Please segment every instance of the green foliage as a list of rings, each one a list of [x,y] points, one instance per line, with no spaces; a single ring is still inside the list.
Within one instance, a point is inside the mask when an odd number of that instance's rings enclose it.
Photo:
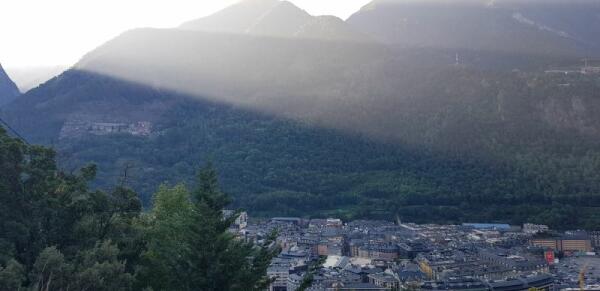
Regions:
[[[94,248],[80,253],[76,261],[76,274],[73,274],[76,280],[75,289],[80,290],[99,290],[104,291],[115,290],[120,291],[131,290],[134,283],[134,278],[133,274],[127,272],[125,262],[119,260],[120,249],[108,241],[98,242]]]
[[[148,234],[146,250],[143,255],[143,261],[139,274],[141,281],[146,283],[155,290],[262,290],[267,287],[268,282],[264,275],[271,259],[277,252],[266,245],[261,247],[235,239],[227,230],[236,217],[224,219],[222,209],[229,204],[229,199],[218,189],[216,173],[209,164],[199,175],[199,182],[195,190],[191,192],[182,184],[171,188],[163,185],[155,195],[153,211],[148,214],[144,223]]]
[[[67,261],[62,253],[54,247],[48,247],[41,252],[36,260],[36,261],[31,272],[31,278],[30,278],[34,285],[34,290],[67,290],[71,285],[73,266]]]
[[[215,172],[210,166],[201,172],[197,189],[192,194],[182,185],[172,188],[161,186],[155,197],[155,208],[149,213],[143,214],[138,194],[120,185],[109,192],[91,191],[86,186],[96,175],[96,166],[86,166],[75,174],[67,174],[57,169],[52,150],[26,144],[9,136],[0,128],[0,233],[0,290],[33,290],[48,291],[86,290],[113,291],[142,290],[152,286],[156,290],[262,290],[267,284],[266,269],[276,250],[239,241],[227,231],[234,218],[223,220],[222,209],[229,204],[229,198],[219,190]]]
[[[24,267],[15,260],[10,260],[5,267],[0,267],[0,290],[5,291],[9,291],[18,290],[22,285],[26,278],[25,273]]]

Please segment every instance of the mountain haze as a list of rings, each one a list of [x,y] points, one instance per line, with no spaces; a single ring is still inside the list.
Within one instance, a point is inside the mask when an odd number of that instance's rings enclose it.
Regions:
[[[375,0],[350,17],[347,22],[352,27],[385,43],[403,47],[428,47],[458,50],[469,50],[538,55],[599,56],[600,41],[597,36],[600,32],[600,2],[592,0],[558,1],[526,0],[507,0],[503,1],[485,0],[461,0],[457,1],[431,0],[416,1],[412,0]]]
[[[2,116],[31,141],[55,145],[60,151],[63,167],[75,168],[90,161],[99,163],[99,187],[111,187],[128,164],[136,165],[131,185],[141,192],[146,203],[150,203],[147,193],[163,182],[191,179],[197,160],[213,160],[221,171],[225,189],[234,195],[238,205],[261,214],[391,218],[396,214],[415,221],[501,220],[516,223],[535,221],[562,227],[597,224],[600,205],[600,117],[600,80],[596,74],[552,74],[544,71],[557,67],[577,68],[591,46],[584,41],[591,34],[573,22],[576,17],[552,24],[553,29],[568,31],[570,38],[545,28],[554,10],[536,13],[535,23],[545,20],[538,28],[530,23],[534,13],[524,8],[503,8],[513,2],[465,1],[450,7],[449,2],[375,1],[346,21],[330,16],[315,17],[286,1],[250,0],[241,2],[215,14],[172,29],[137,29],[126,32],[92,51],[68,71],[29,92],[2,110]],[[582,13],[585,20],[596,12]]]

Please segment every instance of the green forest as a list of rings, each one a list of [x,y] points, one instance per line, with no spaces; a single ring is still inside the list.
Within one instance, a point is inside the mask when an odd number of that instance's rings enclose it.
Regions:
[[[111,290],[263,290],[270,283],[265,271],[278,249],[272,245],[272,237],[265,238],[264,244],[255,245],[235,238],[228,230],[236,216],[225,219],[221,211],[231,203],[229,197],[219,190],[216,172],[209,163],[201,169],[192,187],[180,183],[175,186],[161,185],[153,196],[153,207],[144,212],[137,194],[128,188],[118,185],[105,192],[88,188],[88,184],[96,178],[96,166],[89,165],[71,173],[66,173],[57,167],[54,150],[38,146],[31,146],[18,139],[9,137],[5,131],[0,130],[0,290],[12,291],[17,290]]]
[[[13,117],[8,120],[29,140],[52,146],[58,153],[59,166],[69,173],[90,163],[98,165],[97,178],[89,183],[93,189],[107,189],[122,184],[121,177],[128,172],[126,184],[139,194],[143,206],[149,209],[153,205],[152,195],[161,184],[194,183],[197,169],[206,161],[212,161],[218,170],[223,189],[232,196],[234,206],[248,210],[252,216],[340,217],[346,220],[364,218],[411,221],[421,223],[502,222],[514,224],[529,222],[546,224],[558,229],[584,228],[595,229],[600,225],[600,145],[594,131],[598,116],[587,112],[571,112],[578,101],[592,108],[597,105],[600,82],[593,76],[570,76],[529,73],[493,73],[461,68],[447,68],[432,72],[412,72],[429,85],[410,89],[420,94],[413,98],[377,99],[348,108],[361,108],[382,114],[364,116],[350,110],[344,120],[367,127],[375,124],[398,139],[381,139],[362,133],[329,128],[310,121],[293,120],[236,106],[184,95],[83,72],[71,71],[31,92],[11,109]],[[123,134],[57,139],[67,112],[86,112],[96,108],[105,101],[117,117],[131,108],[140,108],[135,114],[144,114],[154,122],[153,134],[147,138]],[[160,104],[160,111],[147,110],[148,104]],[[45,112],[38,115],[28,112],[32,107]],[[68,89],[76,83],[76,90]]]

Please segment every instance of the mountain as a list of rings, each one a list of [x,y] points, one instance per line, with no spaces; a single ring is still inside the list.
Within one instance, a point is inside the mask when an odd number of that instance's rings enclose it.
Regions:
[[[368,41],[367,37],[353,30],[345,24],[343,20],[333,16],[312,16],[289,1],[269,0],[244,0],[210,16],[184,23],[178,28],[189,30],[270,37],[277,38],[288,38],[355,41]]]
[[[467,0],[455,1],[425,0],[421,1],[403,0],[375,0],[350,17],[347,21],[353,28],[386,43],[404,47],[418,47],[441,48],[456,50],[469,50],[540,55],[599,56],[600,41],[596,36],[600,31],[600,2],[592,0],[558,1],[526,0],[507,0],[503,1],[485,0]]]
[[[87,55],[76,65],[75,69],[180,92],[226,102],[261,111],[289,117],[305,117],[309,113],[315,121],[332,115],[331,110],[337,110],[337,98],[350,102],[361,98],[364,89],[380,90],[385,88],[372,80],[378,74],[384,74],[380,65],[395,58],[386,47],[369,43],[355,43],[351,45],[343,41],[324,41],[313,39],[274,38],[259,36],[223,34],[180,30],[141,29],[127,32]],[[348,79],[354,79],[357,83],[357,91],[347,87]],[[373,75],[365,75],[370,70]]]
[[[304,15],[304,11],[278,1],[246,1],[196,22],[195,28],[143,29],[128,31],[89,53],[70,70],[32,90],[1,110],[1,115],[31,142],[50,144],[58,149],[62,167],[70,170],[92,161],[100,166],[98,187],[108,188],[123,182],[140,191],[147,206],[151,202],[148,195],[159,184],[193,178],[196,165],[210,159],[220,169],[225,190],[234,195],[237,204],[259,215],[297,215],[390,218],[398,215],[406,220],[449,222],[496,220],[517,223],[532,221],[563,228],[599,225],[597,212],[600,207],[600,114],[600,85],[596,74],[555,74],[544,70],[558,64],[577,68],[579,57],[533,57],[525,53],[508,53],[537,64],[524,70],[489,69],[456,61],[455,50],[398,46],[373,41],[355,42],[329,36],[352,30],[348,24],[331,17],[316,17],[301,30],[289,30],[287,25],[271,27],[288,17]],[[504,64],[506,55],[477,53],[474,60],[483,55]],[[264,11],[278,11],[287,17],[264,16]],[[125,182],[121,179],[124,168],[132,171]],[[260,21],[274,21],[268,26],[256,23],[257,14]],[[203,29],[210,24],[228,31]],[[277,30],[278,36],[266,33],[266,28]]]
[[[235,196],[236,203],[258,215],[338,215],[344,217],[390,218],[397,214],[406,220],[423,222],[440,221],[496,220],[517,223],[526,221],[545,222],[559,228],[598,225],[595,216],[600,205],[598,178],[599,156],[597,139],[587,137],[576,130],[593,130],[598,123],[594,113],[599,104],[593,79],[573,80],[574,97],[565,99],[566,90],[555,85],[560,79],[536,76],[494,76],[500,83],[490,84],[491,75],[481,78],[479,73],[452,69],[430,77],[428,84],[440,84],[429,89],[411,88],[420,95],[406,101],[376,103],[360,109],[383,117],[377,121],[391,125],[393,130],[406,136],[406,143],[385,142],[359,135],[280,117],[208,98],[184,94],[87,72],[71,70],[21,97],[2,113],[27,139],[52,144],[59,150],[63,169],[75,169],[90,162],[99,164],[99,187],[109,188],[122,181],[124,168],[129,168],[127,184],[139,190],[147,206],[149,195],[159,184],[193,179],[197,166],[208,159],[220,168],[224,189]],[[347,113],[346,121],[365,118],[355,110]]]
[[[4,70],[0,64],[0,106],[5,105],[13,101],[16,97],[20,95],[20,93],[17,87]]]

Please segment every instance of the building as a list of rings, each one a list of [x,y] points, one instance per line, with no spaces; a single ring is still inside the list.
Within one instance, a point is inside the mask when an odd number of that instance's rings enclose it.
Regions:
[[[416,242],[412,243],[408,242],[409,243],[399,243],[398,245],[399,257],[405,259],[413,259],[420,253],[427,252],[430,250],[422,243]]]
[[[320,240],[317,246],[317,255],[320,256],[326,256],[329,254],[328,250],[329,242],[326,240]]]
[[[122,123],[95,122],[97,123],[93,123],[89,126],[89,130],[91,133],[100,135],[103,134],[118,133],[122,133],[127,131],[129,127],[128,124]]]
[[[329,243],[327,246],[327,254],[330,256],[343,256],[345,252],[344,253],[344,248],[343,244],[337,243]]]
[[[372,274],[368,275],[369,280],[369,284],[370,283],[379,287],[382,287],[391,289],[396,290],[400,287],[400,283],[398,279],[392,275],[384,272],[382,273]]]
[[[510,225],[506,224],[502,224],[484,223],[463,223],[462,226],[465,227],[469,227],[474,229],[483,230],[493,230],[504,231],[508,231],[511,229]]]
[[[584,62],[584,66],[582,67],[581,72],[583,74],[600,74],[600,60],[596,59],[584,59],[583,62]]]
[[[503,280],[486,282],[478,279],[468,278],[458,278],[441,281],[435,281],[425,282],[421,287],[422,290],[447,290],[492,291],[525,291],[534,289],[548,291],[553,290],[554,282],[552,276],[545,274],[541,274],[539,275],[525,276]]]
[[[453,290],[476,291],[485,291],[490,290],[488,285],[480,280],[470,278],[460,279],[455,279],[448,280],[442,281],[432,281],[426,282],[421,285],[419,289],[424,290],[429,290],[433,291],[438,290]]]
[[[492,249],[481,249],[478,253],[479,258],[483,261],[495,264],[504,267],[510,271],[517,272],[548,272],[549,266],[547,262],[543,260],[539,259],[529,259],[524,257],[506,254],[506,253]]]
[[[523,232],[529,234],[534,234],[543,233],[549,231],[549,227],[546,225],[540,225],[528,223],[527,223],[523,225]]]
[[[327,227],[341,228],[343,225],[343,223],[341,219],[332,218],[328,218],[327,221]]]
[[[271,222],[276,223],[289,224],[298,225],[302,225],[303,221],[301,218],[295,217],[273,217],[275,218],[271,218]]]
[[[370,244],[359,247],[358,252],[359,257],[387,261],[392,261],[398,259],[398,246],[394,244]]]
[[[506,280],[488,283],[489,287],[489,290],[508,291],[515,291],[538,290],[542,290],[547,291],[554,290],[554,280],[552,276],[547,274],[541,274],[539,275],[535,275],[523,277],[513,278]]]
[[[560,246],[560,251],[583,252],[589,252],[593,251],[590,238],[587,234],[578,234],[576,235],[571,235],[563,236],[560,241],[561,245]]]
[[[582,73],[585,74],[600,74],[600,67],[585,67],[582,69]]]
[[[127,134],[137,136],[149,136],[152,132],[152,123],[147,121],[140,121],[131,123],[113,122],[96,122],[88,120],[85,118],[76,118],[71,120],[66,121],[63,125],[60,132],[59,137],[61,139],[76,137],[80,137],[86,135],[99,135],[122,134]]]
[[[248,223],[248,216],[247,212],[244,211],[239,213],[232,226],[232,228],[243,229],[247,227]],[[236,211],[232,210],[224,210],[222,211],[224,219],[227,219],[236,214]]]
[[[364,240],[360,239],[351,239],[348,245],[349,251],[349,255],[352,257],[358,257],[359,255],[359,248],[364,245]]]
[[[330,291],[389,291],[392,289],[384,287],[380,287],[370,283],[351,283],[349,284],[335,284],[330,287],[325,289],[325,290]]]
[[[589,236],[591,241],[592,247],[596,249],[600,249],[600,231],[593,231],[589,233]]]
[[[580,234],[565,235],[561,237],[545,237],[533,238],[530,240],[531,246],[532,245],[544,248],[548,248],[556,251],[569,252],[589,252],[593,251],[592,244],[590,237],[586,234]]]
[[[304,277],[298,274],[291,274],[288,276],[287,287],[287,291],[296,291],[301,285],[304,279]]]
[[[280,265],[271,265],[267,270],[267,276],[274,280],[269,287],[269,291],[287,291],[288,280],[289,274],[289,267]]]
[[[558,251],[560,251],[560,244],[558,239],[554,238],[533,238],[530,240],[530,244],[534,246],[540,247],[546,249],[550,249]]]

